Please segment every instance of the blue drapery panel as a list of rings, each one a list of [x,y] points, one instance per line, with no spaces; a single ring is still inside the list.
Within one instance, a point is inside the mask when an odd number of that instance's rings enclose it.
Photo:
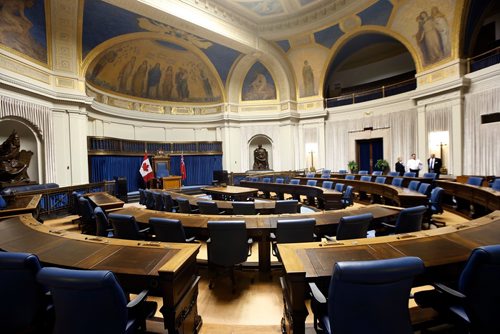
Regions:
[[[184,155],[184,160],[187,178],[183,181],[183,185],[212,185],[213,171],[222,169],[222,155]],[[180,164],[181,156],[171,156],[170,165],[170,175],[181,175],[180,170]]]
[[[90,164],[90,182],[101,182],[105,180],[112,180],[116,177],[125,177],[127,180],[128,188],[128,192],[135,191],[140,188],[144,188],[144,182],[139,172],[140,167],[144,157],[128,156],[89,156]]]

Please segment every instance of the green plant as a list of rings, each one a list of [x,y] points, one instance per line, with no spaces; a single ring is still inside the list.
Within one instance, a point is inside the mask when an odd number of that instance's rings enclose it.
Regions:
[[[375,165],[375,168],[380,169],[378,170],[384,171],[389,168],[389,164],[387,160],[382,159],[378,159]]]
[[[354,171],[358,170],[358,163],[356,161],[352,160],[348,162],[348,167],[350,171]]]

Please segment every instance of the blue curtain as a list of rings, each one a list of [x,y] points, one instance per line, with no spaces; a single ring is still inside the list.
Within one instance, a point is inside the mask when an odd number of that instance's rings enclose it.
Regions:
[[[183,181],[183,185],[212,185],[213,171],[222,169],[222,155],[184,155],[184,161],[186,169],[186,180]],[[171,156],[170,165],[170,175],[181,175],[180,170],[180,164],[181,156]]]
[[[140,188],[144,188],[145,184],[139,172],[140,167],[144,157],[130,156],[89,156],[90,164],[90,182],[101,182],[105,180],[112,180],[118,177],[125,177],[127,180],[128,192],[135,191]]]

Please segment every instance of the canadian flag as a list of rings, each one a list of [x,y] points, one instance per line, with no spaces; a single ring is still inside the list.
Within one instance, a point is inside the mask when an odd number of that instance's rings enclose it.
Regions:
[[[146,152],[145,154],[139,171],[145,182],[147,182],[155,177],[150,163]]]
[[[183,154],[181,154],[180,169],[181,175],[181,179],[184,180],[187,178],[186,169],[184,161]]]

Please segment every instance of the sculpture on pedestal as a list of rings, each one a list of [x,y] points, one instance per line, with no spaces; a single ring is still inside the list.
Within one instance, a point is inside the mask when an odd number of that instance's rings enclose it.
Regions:
[[[262,144],[259,144],[257,148],[254,151],[254,159],[253,170],[269,170],[268,155],[266,149],[262,148]]]
[[[14,129],[11,134],[0,146],[0,181],[14,182],[25,181],[29,181],[29,177],[27,171],[33,152],[24,150],[20,150],[20,139],[16,131]]]

